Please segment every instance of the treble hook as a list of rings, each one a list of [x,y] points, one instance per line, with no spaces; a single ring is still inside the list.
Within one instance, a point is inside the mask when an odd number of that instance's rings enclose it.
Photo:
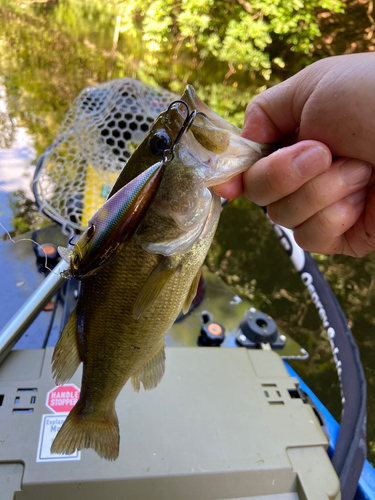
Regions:
[[[190,109],[188,105],[185,101],[179,99],[171,102],[166,111],[166,113],[168,113],[173,105],[177,103],[185,105],[187,109],[187,117],[190,113]]]
[[[193,123],[195,119],[198,115],[202,115],[202,116],[206,117],[206,116],[203,112],[197,111],[196,110],[192,112],[189,117],[189,121],[185,131],[188,132]]]
[[[165,152],[171,151],[172,155],[173,155],[173,151],[175,147],[179,142],[183,134],[189,130],[195,119],[198,114],[205,116],[207,116],[202,112],[194,110],[191,114],[189,106],[185,101],[181,100],[176,100],[171,103],[167,109],[166,113],[168,113],[172,106],[177,103],[185,105],[187,110],[187,115],[181,128],[172,146],[171,150],[166,150]]]

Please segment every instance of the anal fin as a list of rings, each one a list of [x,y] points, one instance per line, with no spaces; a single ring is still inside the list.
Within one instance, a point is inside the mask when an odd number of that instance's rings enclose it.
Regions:
[[[76,333],[76,309],[74,309],[69,319],[64,328],[60,338],[55,347],[52,359],[52,371],[56,384],[60,385],[69,380],[73,375],[81,362],[79,354]]]
[[[190,288],[184,303],[183,306],[183,314],[187,314],[194,299],[197,293],[198,287],[202,272],[200,268],[193,280],[191,284]]]
[[[133,315],[134,319],[140,319],[145,312],[152,306],[159,296],[166,285],[174,275],[178,267],[171,265],[169,257],[163,257],[163,258],[151,273],[145,282],[136,300],[133,311]]]
[[[155,388],[162,378],[164,374],[165,370],[165,342],[163,342],[153,357],[136,373],[131,377],[131,381],[133,388],[136,392],[139,392],[141,381],[143,385],[145,390],[149,390]]]

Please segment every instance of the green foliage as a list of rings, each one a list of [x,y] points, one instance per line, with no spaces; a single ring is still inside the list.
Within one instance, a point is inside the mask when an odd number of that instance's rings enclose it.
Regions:
[[[273,63],[269,53],[271,47],[287,48],[298,53],[308,54],[313,48],[313,42],[320,34],[317,16],[323,9],[338,13],[343,11],[343,3],[339,0],[311,0],[307,2],[282,0],[258,0],[250,2],[243,0],[234,1],[192,0],[129,0],[124,11],[124,31],[130,29],[134,34],[136,26],[141,27],[143,39],[157,43],[160,50],[165,51],[170,44],[183,43],[179,45],[178,50],[191,49],[201,57],[213,56],[219,60],[248,66],[249,71],[259,72],[264,79],[268,80],[273,68]],[[283,58],[279,56],[277,64],[282,64]],[[120,9],[123,3],[118,3]]]
[[[232,87],[236,89],[231,96],[231,120],[239,126],[243,122],[245,106],[239,102],[244,93],[249,100],[271,83],[283,79],[287,62],[293,53],[293,66],[296,71],[310,62],[315,40],[321,35],[318,23],[318,15],[324,11],[338,13],[342,12],[344,3],[339,0],[311,0],[307,2],[280,0],[258,0],[251,2],[244,0],[231,1],[217,0],[130,0],[125,3],[119,0],[117,5],[122,17],[122,33],[129,39],[138,38],[143,46],[143,57],[139,64],[140,74],[149,82],[161,81],[175,92],[181,93],[184,85],[188,80],[200,89],[203,81],[209,80],[212,87]],[[206,101],[218,112],[229,106],[217,102],[205,92]],[[238,86],[243,90],[238,92]]]
[[[108,79],[115,70],[115,58],[111,52],[115,14],[108,12],[105,2],[71,1],[48,4],[36,4],[33,9],[21,9],[16,2],[7,8],[0,8],[0,75],[7,90],[6,95],[11,118],[17,117],[18,124],[26,126],[31,134],[35,136],[35,145],[40,154],[52,141],[71,102],[83,87]],[[95,45],[95,35],[92,30],[94,24],[100,32],[100,46]],[[8,123],[6,117],[0,117],[0,130]],[[107,44],[103,48],[101,40]],[[7,133],[12,132],[8,126]],[[6,140],[4,132],[2,141]]]

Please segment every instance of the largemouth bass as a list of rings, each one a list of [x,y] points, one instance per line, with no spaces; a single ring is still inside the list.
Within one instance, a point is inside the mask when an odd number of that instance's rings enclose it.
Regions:
[[[165,364],[164,339],[181,310],[187,312],[196,293],[202,266],[216,229],[221,210],[221,200],[210,188],[243,171],[270,151],[264,151],[260,145],[240,137],[240,130],[228,123],[207,107],[196,95],[193,87],[189,86],[181,98],[192,111],[204,113],[196,116],[189,129],[179,136],[180,129],[186,121],[186,107],[177,103],[159,115],[148,135],[135,151],[118,178],[110,194],[112,196],[133,179],[161,159],[166,150],[172,149],[178,136],[180,140],[174,149],[173,159],[166,164],[158,191],[131,242],[119,252],[115,259],[97,273],[83,280],[77,305],[66,325],[56,346],[53,357],[53,372],[57,384],[62,384],[72,376],[82,361],[83,371],[80,398],[62,426],[51,447],[51,452],[70,454],[77,449],[92,448],[102,457],[112,460],[117,458],[119,451],[119,426],[115,408],[116,397],[130,378],[134,389],[139,392],[141,383],[146,391],[157,386],[163,376]]]

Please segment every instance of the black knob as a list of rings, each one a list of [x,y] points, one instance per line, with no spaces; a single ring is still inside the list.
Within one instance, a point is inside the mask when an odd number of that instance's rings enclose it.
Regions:
[[[276,324],[272,318],[266,314],[261,312],[248,310],[240,324],[239,329],[243,335],[245,335],[248,340],[256,344],[267,343],[273,344],[277,339],[278,335]]]
[[[203,346],[220,346],[224,340],[225,336],[225,330],[223,326],[216,322],[212,320],[211,314],[206,311],[202,313],[202,327],[200,332],[200,336],[198,340],[198,343]]]

